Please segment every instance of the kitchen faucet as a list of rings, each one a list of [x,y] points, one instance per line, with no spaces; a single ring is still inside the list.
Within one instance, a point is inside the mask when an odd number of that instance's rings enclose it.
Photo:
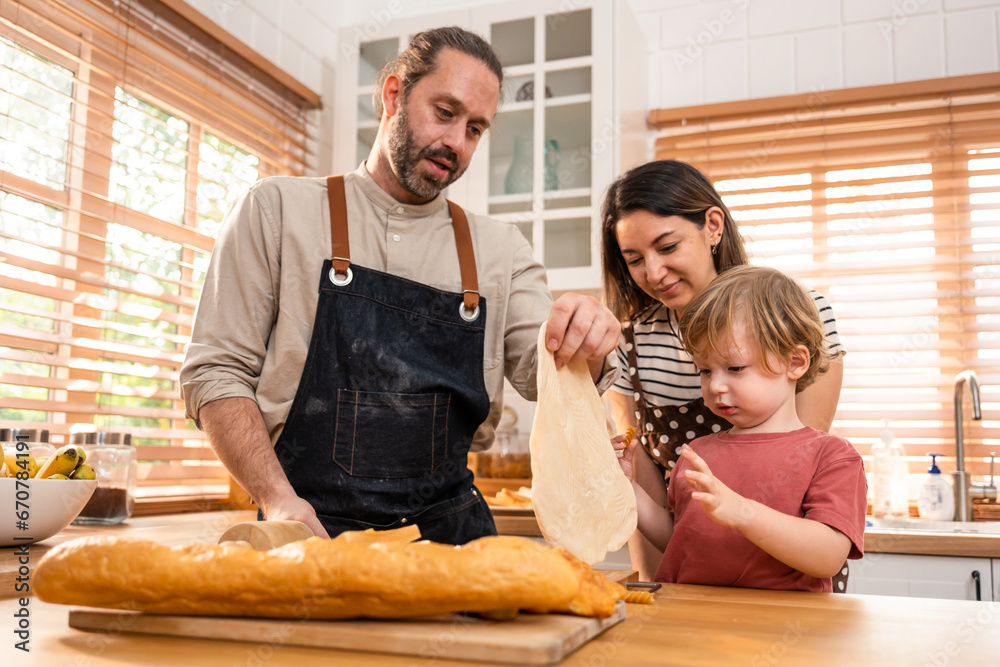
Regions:
[[[954,402],[956,469],[951,473],[955,500],[955,521],[972,521],[972,498],[997,499],[997,489],[993,482],[993,457],[991,453],[990,481],[988,485],[972,484],[965,468],[965,452],[963,426],[963,386],[967,384],[971,395],[974,420],[982,420],[978,379],[975,371],[967,370],[956,375],[954,383]]]

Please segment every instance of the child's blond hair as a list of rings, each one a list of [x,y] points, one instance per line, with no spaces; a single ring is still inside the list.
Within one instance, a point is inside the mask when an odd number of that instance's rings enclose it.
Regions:
[[[769,353],[784,359],[800,345],[807,349],[810,357],[808,370],[797,380],[796,394],[813,383],[839,355],[828,352],[825,330],[814,301],[794,279],[774,269],[749,265],[740,265],[725,270],[700,294],[686,308],[679,322],[680,336],[689,353],[706,348],[723,357],[728,352],[720,346],[733,340],[734,331],[740,324],[744,325],[751,349],[744,352],[753,353],[768,373],[777,374],[768,361]]]

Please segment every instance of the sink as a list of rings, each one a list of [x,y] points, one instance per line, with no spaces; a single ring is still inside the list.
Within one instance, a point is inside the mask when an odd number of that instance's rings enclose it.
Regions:
[[[867,517],[865,523],[866,527],[882,530],[893,530],[973,534],[995,534],[1000,535],[1000,521],[979,521],[973,522],[939,521],[915,519],[895,520]]]

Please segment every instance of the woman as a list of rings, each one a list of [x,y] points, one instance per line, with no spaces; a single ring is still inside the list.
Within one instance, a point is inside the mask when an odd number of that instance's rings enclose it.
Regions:
[[[708,180],[690,164],[663,159],[645,164],[628,171],[610,186],[603,205],[602,250],[604,292],[607,305],[623,323],[622,340],[617,354],[623,371],[608,396],[619,434],[635,425],[640,443],[634,461],[636,482],[659,503],[666,507],[666,483],[683,445],[698,437],[730,427],[727,421],[712,414],[703,403],[698,372],[677,336],[677,322],[686,307],[719,273],[732,266],[749,263],[746,250],[730,212]],[[812,293],[826,328],[828,346],[838,357],[827,373],[796,397],[796,408],[803,424],[828,432],[837,406],[843,375],[842,350],[831,308],[823,296]],[[663,555],[637,532],[628,543],[632,562],[643,580],[650,580]]]

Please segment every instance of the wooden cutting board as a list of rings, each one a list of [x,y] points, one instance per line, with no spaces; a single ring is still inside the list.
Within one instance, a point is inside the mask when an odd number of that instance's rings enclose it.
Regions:
[[[163,615],[113,610],[76,609],[69,611],[69,626],[81,630],[165,635],[194,638],[273,643],[354,651],[387,653],[425,658],[441,658],[517,664],[549,664],[559,662],[588,641],[625,618],[625,603],[619,601],[611,618],[599,619],[557,614],[519,614],[514,620],[499,622],[463,615],[453,614],[407,620],[354,620],[338,621]]]

